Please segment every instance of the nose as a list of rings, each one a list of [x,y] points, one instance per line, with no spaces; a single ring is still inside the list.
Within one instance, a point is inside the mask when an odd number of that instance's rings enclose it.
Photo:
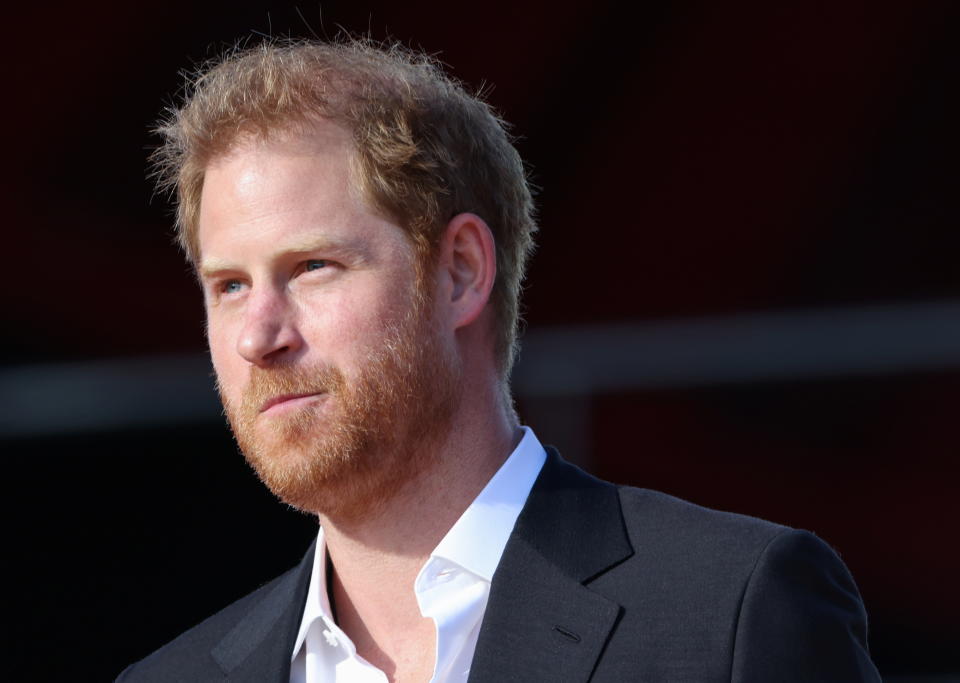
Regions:
[[[297,352],[304,344],[290,307],[279,292],[261,291],[249,300],[242,329],[237,342],[237,352],[250,363],[260,366],[266,366],[282,362]]]

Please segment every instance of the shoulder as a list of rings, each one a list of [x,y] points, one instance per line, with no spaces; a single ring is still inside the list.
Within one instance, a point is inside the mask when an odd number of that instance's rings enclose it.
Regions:
[[[800,571],[841,572],[845,577],[849,575],[838,555],[829,545],[812,533],[749,516],[706,508],[660,492],[618,485],[625,530],[636,554],[655,553],[657,566],[683,568],[674,570],[695,575],[708,574],[714,583],[725,577],[740,591],[767,574],[785,577]]]
[[[216,657],[216,650],[249,614],[270,600],[274,594],[292,581],[296,568],[290,570],[236,601],[191,628],[143,659],[129,666],[117,679],[118,683],[140,683],[180,681],[218,680],[224,675]]]
[[[868,654],[866,614],[854,580],[834,549],[814,534],[752,517],[705,508],[659,492],[619,486],[624,529],[634,550],[632,557],[597,581],[596,587],[624,605],[624,622],[637,632],[646,632],[653,622],[655,632],[671,633],[671,638],[657,643],[657,652],[669,651],[679,633],[684,643],[695,642],[699,648],[716,648],[710,661],[721,662],[733,680],[879,681]]]
[[[777,535],[762,547],[750,572],[741,599],[734,641],[734,659],[732,668],[735,680],[772,680],[780,671],[789,670],[797,680],[812,681],[828,680],[879,681],[879,676],[870,658],[867,640],[867,614],[854,579],[836,552],[810,532],[790,529]],[[784,645],[798,642],[802,647]]]
[[[617,486],[625,528],[635,548],[653,544],[668,552],[701,554],[713,556],[755,554],[777,537],[795,531],[785,526],[750,516],[711,509],[656,491],[625,486]]]

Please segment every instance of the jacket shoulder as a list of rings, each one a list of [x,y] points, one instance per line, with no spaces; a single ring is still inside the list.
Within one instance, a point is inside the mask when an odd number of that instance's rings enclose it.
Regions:
[[[608,645],[609,656],[599,668],[597,680],[623,680],[629,670],[645,667],[652,679],[688,680],[777,681],[879,681],[866,647],[866,614],[853,580],[837,554],[814,534],[752,517],[709,509],[657,491],[617,486],[625,531],[633,548],[632,556],[590,585],[623,608],[618,634]]]
[[[600,579],[598,587],[624,604],[646,613],[674,614],[676,604],[710,606],[709,610],[727,624],[734,623],[747,584],[766,550],[779,539],[796,535],[810,536],[818,544],[825,545],[811,534],[753,517],[710,509],[656,491],[617,486],[623,519],[623,527],[633,551],[631,556]]]
[[[843,565],[837,553],[825,542],[813,533],[750,516],[707,508],[661,492],[618,485],[625,530],[635,551],[642,556],[654,553],[657,567],[673,567],[676,573],[729,579],[731,586],[743,587],[764,559],[774,552],[812,556],[827,564]]]
[[[654,544],[663,551],[684,552],[714,557],[735,556],[751,556],[755,559],[758,553],[777,536],[794,530],[789,527],[750,516],[707,508],[658,491],[624,486],[618,486],[625,527],[635,548]]]

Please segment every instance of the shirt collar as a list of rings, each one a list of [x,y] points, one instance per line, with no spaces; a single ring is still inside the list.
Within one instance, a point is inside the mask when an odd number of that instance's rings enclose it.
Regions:
[[[463,568],[490,583],[520,512],[546,459],[546,452],[531,428],[524,426],[522,439],[512,453],[440,542],[431,554],[431,558],[442,558]],[[324,530],[320,526],[314,555],[312,571],[300,627],[292,655],[293,660],[302,647],[310,627],[317,619],[322,619],[329,629],[336,630],[327,592],[327,566]]]
[[[508,458],[440,542],[430,556],[452,562],[490,583],[519,514],[546,459],[545,450],[530,427],[523,427],[524,434],[520,442]]]
[[[298,634],[293,652],[292,659],[297,655],[303,645],[311,625],[318,619],[324,620],[328,627],[335,625],[327,591],[327,573],[326,549],[324,531],[321,525],[318,533],[308,591]]]

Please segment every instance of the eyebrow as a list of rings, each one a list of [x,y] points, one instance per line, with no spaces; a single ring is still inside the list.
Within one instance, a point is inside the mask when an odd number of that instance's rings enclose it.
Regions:
[[[327,252],[341,256],[348,256],[363,261],[369,258],[368,250],[363,247],[359,240],[331,240],[326,238],[300,240],[285,244],[281,250],[274,255],[274,260],[285,256],[315,252]],[[202,260],[198,272],[201,278],[209,278],[218,273],[225,272],[243,270],[242,267],[229,260],[216,257],[211,257]]]
[[[226,271],[237,270],[237,267],[227,260],[216,258],[204,259],[197,271],[201,279],[209,278],[217,273]]]

